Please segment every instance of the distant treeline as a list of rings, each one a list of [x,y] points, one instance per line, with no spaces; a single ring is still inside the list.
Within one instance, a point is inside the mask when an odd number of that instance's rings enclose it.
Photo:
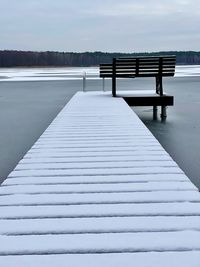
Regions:
[[[45,52],[20,51],[11,50],[0,50],[0,67],[12,67],[33,66],[31,67],[38,66],[96,66],[102,63],[110,63],[113,57],[134,56],[138,56],[147,55],[151,56],[164,55],[176,55],[177,64],[200,64],[200,52],[190,51],[183,51],[185,52],[179,51],[162,52],[142,53],[116,53],[94,52],[75,53],[73,52],[53,52],[49,51]]]

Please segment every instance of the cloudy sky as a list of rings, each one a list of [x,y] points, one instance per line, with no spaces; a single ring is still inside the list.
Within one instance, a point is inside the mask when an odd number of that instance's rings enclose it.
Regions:
[[[73,51],[77,52],[86,51],[130,52],[181,50],[195,50],[200,51],[200,0],[0,0],[0,49],[34,50],[37,51],[52,50],[57,51]]]

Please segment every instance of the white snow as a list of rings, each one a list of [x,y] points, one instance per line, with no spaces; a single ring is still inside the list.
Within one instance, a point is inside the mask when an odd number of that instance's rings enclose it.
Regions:
[[[177,77],[193,77],[198,76],[196,77],[200,76],[200,65],[184,65],[180,66],[176,66],[176,70],[175,75]]]
[[[159,252],[176,251],[200,251],[200,232],[198,231],[186,230],[188,231],[151,232],[121,233],[111,233],[113,232],[98,234],[79,234],[33,235],[5,236],[4,235],[0,236],[0,254],[5,256],[8,255],[25,255],[58,254],[81,254],[85,253],[89,254],[98,253],[147,252],[155,251]]]
[[[21,177],[13,179],[9,179],[5,180],[3,185],[1,186],[16,185],[21,185],[19,184],[26,185],[31,184],[35,185],[40,184],[42,185],[47,184],[103,184],[132,183],[144,183],[156,181],[157,182],[164,182],[168,181],[177,182],[181,182],[185,181],[189,182],[187,177],[183,174],[145,174],[141,175],[135,174],[133,175],[124,175],[126,176],[119,175],[115,175],[103,176],[99,175],[93,176],[78,176],[66,177],[60,176],[52,177],[54,176],[36,177],[29,177],[28,179],[25,177]]]
[[[166,202],[154,203],[150,202],[144,203],[114,204],[97,204],[89,205],[91,204],[73,205],[42,205],[22,206],[18,205],[13,208],[13,206],[0,206],[0,219],[36,219],[59,218],[96,218],[100,217],[104,218],[109,217],[117,217],[120,221],[120,217],[136,217],[141,216],[145,220],[146,217],[153,216],[173,216],[178,218],[180,216],[187,219],[187,216],[197,216],[198,219],[200,215],[200,202],[195,203],[195,202],[184,201],[182,202],[171,202],[173,203]]]
[[[82,80],[86,72],[86,80],[96,79],[95,80],[99,79],[99,67],[84,67],[86,68],[78,67],[57,67],[47,68],[49,67],[43,68],[28,68],[0,68],[0,81],[41,81],[64,80]],[[175,77],[181,77],[200,76],[200,65],[177,65],[176,68]]]
[[[118,253],[106,254],[76,254],[54,255],[46,255],[12,256],[0,257],[0,265],[2,266],[11,267],[15,266],[24,267],[39,267],[50,266],[69,267],[85,266],[90,267],[113,267],[120,266],[133,267],[133,265],[139,267],[154,267],[156,266],[169,267],[186,266],[199,267],[200,255],[198,251],[187,251],[183,252],[153,252],[145,253],[147,252],[135,253]]]
[[[19,163],[0,188],[0,266],[30,267],[57,266],[85,266],[97,267],[104,266],[115,267],[123,266],[152,267],[168,266],[195,267],[199,266],[200,254],[200,195],[197,189],[167,153],[135,114],[126,104],[123,99],[110,97],[110,93],[101,93],[94,92],[76,94],[25,156]]]
[[[132,183],[124,184],[126,183],[108,184],[101,184],[101,186],[98,184],[83,184],[69,185],[71,184],[64,185],[66,184],[59,185],[55,184],[51,185],[17,185],[1,187],[0,190],[0,196],[10,194],[40,194],[44,193],[48,194],[52,193],[59,194],[63,193],[68,194],[84,193],[82,194],[91,193],[110,193],[115,192],[113,193],[120,192],[141,192],[164,191],[197,191],[194,185],[188,181],[184,182],[177,182],[169,181],[167,182],[156,182],[136,183]]]
[[[31,68],[1,68],[0,71],[0,81],[42,81],[63,80],[74,80],[83,79],[83,74],[84,76],[86,72],[86,75],[87,79],[95,79],[98,77],[96,77],[98,73],[98,68],[92,67],[88,68],[74,67],[73,68],[67,67],[57,67],[47,68],[49,67],[43,68],[33,68],[29,67]]]
[[[115,217],[102,217],[96,218],[92,217],[86,218],[62,218],[30,219],[6,220],[0,221],[0,234],[3,235],[41,235],[72,234],[83,234],[90,233],[94,234],[117,233],[126,233],[149,232],[167,232],[174,231],[195,230],[200,231],[200,218],[196,216],[190,216],[186,217],[182,216],[179,217],[175,216],[155,216],[153,217],[149,216],[145,218],[141,217],[136,217],[122,217],[121,218]]]

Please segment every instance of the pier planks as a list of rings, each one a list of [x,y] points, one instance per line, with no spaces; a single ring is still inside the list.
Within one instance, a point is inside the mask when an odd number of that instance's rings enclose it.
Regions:
[[[140,267],[171,266],[186,266],[197,267],[200,259],[200,195],[197,189],[189,180],[122,98],[112,98],[109,93],[101,92],[77,93],[56,118],[30,150],[19,163],[0,188],[0,266],[7,266],[86,266],[134,266]]]

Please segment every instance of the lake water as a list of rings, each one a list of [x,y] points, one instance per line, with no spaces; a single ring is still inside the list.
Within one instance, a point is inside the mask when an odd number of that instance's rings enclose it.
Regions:
[[[2,182],[39,137],[59,112],[76,92],[82,89],[83,84],[82,79],[83,72],[87,72],[86,87],[87,90],[102,90],[102,82],[98,77],[98,72],[97,68],[39,68],[29,69],[21,68],[19,69],[0,69],[0,181]],[[175,105],[168,108],[168,119],[164,122],[152,120],[152,107],[140,107],[134,109],[143,121],[168,152],[190,178],[192,182],[200,188],[200,143],[199,139],[200,133],[200,66],[177,66],[176,77],[164,79],[164,88],[167,93],[174,95],[175,99]],[[124,90],[139,89],[151,89],[155,88],[154,79],[147,79],[121,80],[118,81],[118,88]],[[107,91],[111,86],[109,79],[105,87]]]

